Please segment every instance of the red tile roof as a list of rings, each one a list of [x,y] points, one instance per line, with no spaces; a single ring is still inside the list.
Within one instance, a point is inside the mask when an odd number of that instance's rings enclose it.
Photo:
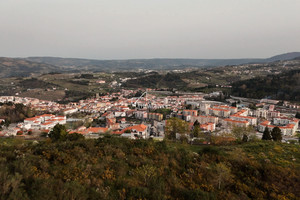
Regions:
[[[245,124],[249,122],[247,121],[239,121],[230,119],[226,118],[228,119],[224,119],[224,121],[236,123],[241,123]]]
[[[120,131],[120,134],[122,134],[127,130],[135,130],[139,132],[142,132],[146,130],[147,128],[147,126],[143,124],[138,124],[140,125],[131,126],[124,129]]]

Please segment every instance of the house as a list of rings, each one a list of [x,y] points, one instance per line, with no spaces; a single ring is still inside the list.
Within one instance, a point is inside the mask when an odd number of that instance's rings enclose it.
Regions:
[[[230,114],[232,114],[236,113],[238,109],[237,108],[237,107],[230,106],[224,105],[216,105],[214,106],[213,107],[213,108],[220,109],[230,110]]]
[[[70,108],[63,110],[64,115],[66,115],[74,113],[78,111],[78,109],[76,108]]]
[[[126,123],[126,119],[124,118],[122,118],[118,120],[119,123],[124,124]]]
[[[261,103],[275,104],[278,104],[280,102],[277,100],[265,99],[261,99],[260,102]]]
[[[107,132],[109,130],[108,128],[98,127],[93,127],[87,128],[83,126],[81,127],[80,127],[75,130],[69,132],[69,134],[76,133],[83,134],[81,135],[95,134],[99,134]]]
[[[126,115],[126,111],[124,110],[117,110],[119,111],[114,111],[114,116],[117,117],[125,117]]]
[[[196,110],[183,110],[183,114],[182,112],[183,116],[191,115],[189,116],[197,116],[198,115],[198,111]]]
[[[133,139],[139,138],[143,138],[144,139],[148,137],[148,126],[147,126],[143,124],[138,124],[140,125],[136,125],[128,127],[119,132],[118,134],[121,134],[122,137],[127,137]]]
[[[298,127],[299,120],[298,119],[283,117],[277,117],[279,118],[274,118],[272,122],[267,120],[264,121],[258,125],[258,131],[262,132],[264,131],[266,127],[268,127],[270,131],[275,127],[277,126],[281,131],[283,136],[291,136],[295,135],[296,131],[297,131]]]
[[[211,115],[217,116],[220,117],[225,117],[223,118],[229,117],[229,116],[231,112],[231,111],[227,109],[213,108],[209,108],[208,110],[208,114]]]
[[[280,112],[278,111],[270,111],[270,109],[267,113],[268,117],[271,118],[275,118],[280,117]]]
[[[238,112],[230,116],[230,119],[238,121],[248,121],[250,125],[256,126],[257,124],[257,119],[258,118],[254,117],[247,116],[248,112],[249,111],[244,109],[242,110],[241,110]]]
[[[107,82],[104,80],[97,80],[96,83],[101,84],[105,84]]]
[[[88,134],[95,134],[104,133],[108,131],[108,128],[98,127],[92,127],[88,128],[85,130],[87,133]]]
[[[212,123],[208,122],[210,123],[201,124],[200,127],[202,130],[211,131],[211,132],[215,130],[215,125],[216,124]]]
[[[45,115],[35,116],[37,117],[28,118],[24,119],[23,128],[28,129],[49,129],[53,128],[56,124],[66,124],[66,116],[57,116],[50,114],[43,114]]]
[[[257,108],[259,109],[255,110],[253,114],[255,114],[253,115],[259,118],[267,118],[268,112],[268,111],[262,108]]]
[[[147,119],[147,117],[148,115],[146,110],[139,110],[135,112],[135,117],[138,119]]]
[[[182,115],[184,120],[186,121],[190,121],[191,119],[191,117],[196,116],[198,115],[198,111],[196,110],[183,110]]]
[[[249,126],[250,123],[248,123],[250,122],[245,120],[241,121],[235,120],[227,118],[223,120],[224,126],[228,128],[231,128],[235,126],[238,127],[245,127]]]
[[[111,112],[107,112],[103,114],[102,113],[101,118],[105,119],[110,118],[114,118],[115,117],[113,113]]]
[[[108,128],[112,130],[116,130],[120,128],[120,127],[119,123],[116,123],[116,118],[109,118],[107,119],[106,120],[106,124]]]
[[[53,128],[56,124],[57,123],[51,122],[46,122],[41,124],[40,123],[40,128],[41,130],[45,130]]]
[[[199,116],[191,117],[191,121],[193,124],[196,120],[201,124],[211,123],[218,124],[218,117],[212,116],[205,116],[201,115]]]
[[[210,108],[210,104],[209,103],[205,103],[204,102],[200,103],[200,111],[207,113],[208,113],[208,109]]]
[[[159,113],[149,113],[148,116],[149,119],[152,119],[158,121],[162,121],[163,119],[163,114]]]

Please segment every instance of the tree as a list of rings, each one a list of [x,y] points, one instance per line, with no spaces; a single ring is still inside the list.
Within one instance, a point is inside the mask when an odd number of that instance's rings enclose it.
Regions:
[[[248,137],[247,138],[249,138],[249,136],[255,133],[255,131],[253,127],[251,126],[245,127],[241,127],[235,126],[232,128],[232,132],[231,132],[236,139],[240,141],[243,139],[244,135]]]
[[[242,138],[244,134],[243,135],[244,130],[243,132],[244,128],[242,127],[234,126],[232,129],[231,133],[232,133],[234,137],[238,140],[242,140]]]
[[[199,120],[196,120],[193,125],[195,128],[195,126],[199,126],[201,124],[197,121]]]
[[[262,140],[272,140],[272,138],[270,134],[270,132],[268,128],[269,127],[266,127],[263,133]]]
[[[166,136],[170,139],[176,139],[176,133],[183,134],[187,133],[188,131],[188,123],[186,121],[178,119],[179,118],[172,118],[168,120],[167,119],[166,124],[165,130]]]
[[[237,107],[237,102],[233,102],[231,105],[231,106],[236,107]]]
[[[56,125],[55,125],[53,129],[49,134],[49,139],[50,137],[52,141],[62,141],[66,140],[66,137],[68,134],[66,130],[66,127],[63,125],[58,124]]]
[[[9,127],[10,123],[10,120],[6,119],[4,122],[4,125],[7,127]]]
[[[199,124],[198,120],[196,120],[193,125],[192,136],[193,137],[199,137],[201,133],[200,126],[200,122]]]
[[[271,132],[272,139],[275,141],[281,141],[282,139],[282,135],[281,131],[279,127],[274,127],[272,131]]]
[[[131,133],[131,129],[128,129],[123,132],[125,133]]]
[[[85,139],[85,138],[82,134],[76,133],[71,133],[73,134],[68,134],[66,137],[67,140],[72,141],[77,141],[78,140]]]
[[[245,134],[244,133],[242,140],[244,142],[248,142],[248,136]]]
[[[249,104],[249,108],[253,110],[257,110],[257,106],[256,108],[255,104]]]
[[[192,109],[192,105],[191,104],[187,104],[185,107],[187,108],[185,109],[189,109],[187,110]]]
[[[166,119],[166,116],[171,114],[172,112],[172,110],[171,109],[162,108],[154,110],[154,113],[159,113],[163,114],[163,119]]]
[[[17,135],[23,135],[23,131],[19,131],[18,130]]]
[[[141,181],[142,182],[144,186],[149,186],[149,184],[153,178],[154,179],[157,175],[157,170],[154,166],[148,165],[144,165],[140,167],[139,167],[134,170],[134,172]]]
[[[216,179],[219,191],[221,189],[221,185],[222,183],[226,184],[226,182],[228,182],[232,179],[232,175],[229,167],[228,167],[223,163],[220,163],[216,164],[215,168],[217,176],[217,179]]]
[[[193,137],[199,137],[201,134],[200,126],[198,125],[199,126],[194,126],[192,132]]]

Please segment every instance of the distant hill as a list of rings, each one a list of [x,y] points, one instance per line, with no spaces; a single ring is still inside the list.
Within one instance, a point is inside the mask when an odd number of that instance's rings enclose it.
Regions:
[[[228,65],[237,65],[247,63],[260,62],[260,63],[264,61],[261,59],[167,59],[163,58],[151,59],[142,59],[120,60],[95,60],[85,59],[69,58],[47,57],[30,57],[26,59],[34,62],[39,62],[59,66],[70,69],[75,70],[76,67],[80,67],[81,70],[87,69],[95,71],[109,70],[110,71],[114,70],[143,69],[157,69],[155,70],[164,69],[179,69],[191,67],[196,67],[198,68],[223,66]]]
[[[0,58],[0,77],[21,76],[29,76],[33,74],[37,74],[53,72],[83,72],[90,71],[88,72],[111,71],[118,71],[142,69],[165,70],[193,68],[217,67],[221,66],[236,65],[251,63],[265,63],[283,60],[291,60],[300,57],[300,52],[294,52],[275,56],[270,58],[262,59],[251,58],[245,59],[167,59],[163,58],[159,59],[141,59],[119,60],[98,60],[88,59],[70,58],[48,57],[39,57],[17,58]]]
[[[299,59],[300,57],[300,52],[290,52],[292,53],[287,53],[279,55],[277,55],[267,59],[265,59],[265,62],[272,62],[276,61],[291,60],[296,58]]]
[[[70,58],[48,57],[31,57],[27,58],[27,60],[35,62],[45,63],[58,66],[70,68],[74,69],[74,67],[86,67],[82,69],[99,70],[111,70],[134,69],[140,68],[143,69],[168,69],[194,67],[214,67],[230,65],[237,65],[251,63],[264,63],[277,61],[282,60],[290,60],[300,56],[300,52],[293,52],[275,56],[270,58],[262,59],[257,58],[235,59],[169,59],[165,58],[147,59],[141,59],[119,60],[100,60],[86,59]]]
[[[300,60],[300,57],[297,57],[292,60]]]
[[[157,73],[151,73],[146,75],[138,77],[139,78],[129,80],[122,85],[125,87],[134,88],[138,88],[142,87],[147,88],[180,88],[180,89],[187,86],[187,83],[183,81],[179,75],[174,73],[167,73],[166,75],[162,75]]]
[[[167,59],[163,58],[149,59],[141,59],[119,60],[100,60],[84,59],[70,58],[48,57],[28,57],[27,60],[35,62],[47,63],[48,64],[66,67],[81,67],[85,66],[91,68],[98,67],[105,70],[110,69],[126,69],[133,69],[137,68],[148,69],[170,69],[176,67],[186,66],[205,67],[217,66],[228,65],[235,65],[244,63],[255,62],[260,62],[262,59]]]
[[[259,77],[254,78],[248,80],[238,81],[232,84],[232,95],[250,98],[270,98],[274,99],[283,100],[300,101],[300,70],[293,70],[289,71],[276,75],[269,75],[263,78]]]
[[[25,59],[13,58],[6,58],[0,57],[0,77],[12,77],[12,76],[16,77],[29,76],[35,74],[47,73],[57,71],[61,71],[63,70],[59,67],[45,63],[39,63],[30,61]]]

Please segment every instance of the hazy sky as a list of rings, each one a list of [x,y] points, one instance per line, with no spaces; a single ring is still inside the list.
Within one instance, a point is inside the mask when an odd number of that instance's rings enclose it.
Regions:
[[[35,56],[49,56],[72,57],[104,59],[152,58],[234,58],[257,57],[268,57],[285,52],[300,51],[300,0],[0,0],[0,56],[20,57]]]

